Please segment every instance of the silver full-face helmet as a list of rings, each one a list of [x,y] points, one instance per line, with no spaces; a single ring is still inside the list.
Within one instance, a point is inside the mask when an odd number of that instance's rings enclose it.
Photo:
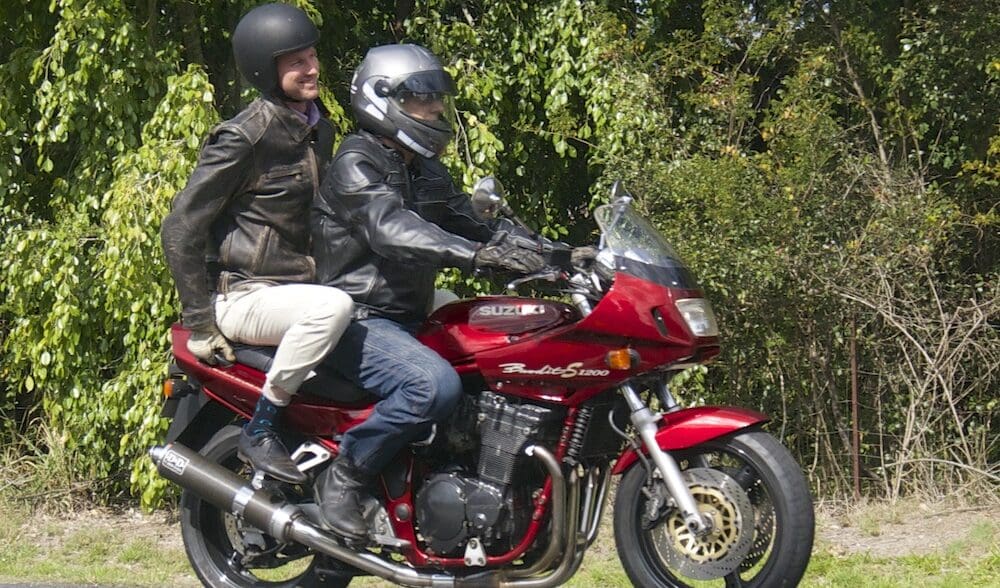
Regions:
[[[361,126],[379,135],[395,140],[406,148],[425,157],[433,158],[441,154],[454,136],[453,125],[455,84],[436,56],[424,48],[410,43],[375,47],[370,50],[355,72],[350,88],[351,103],[355,116]]]

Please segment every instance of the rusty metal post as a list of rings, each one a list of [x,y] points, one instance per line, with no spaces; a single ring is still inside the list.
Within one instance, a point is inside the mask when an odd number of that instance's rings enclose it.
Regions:
[[[850,350],[851,376],[851,405],[852,427],[852,475],[855,499],[860,501],[861,495],[860,472],[860,443],[859,420],[858,379],[858,367],[856,341],[857,335],[856,312],[852,310],[851,321]]]

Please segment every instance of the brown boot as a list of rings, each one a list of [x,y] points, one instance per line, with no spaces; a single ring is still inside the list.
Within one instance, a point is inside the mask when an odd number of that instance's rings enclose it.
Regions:
[[[374,478],[357,468],[344,455],[339,455],[325,472],[318,478],[314,488],[316,500],[320,507],[321,517],[328,528],[339,535],[352,540],[365,540],[369,534],[368,526],[363,516],[363,498],[368,495]]]

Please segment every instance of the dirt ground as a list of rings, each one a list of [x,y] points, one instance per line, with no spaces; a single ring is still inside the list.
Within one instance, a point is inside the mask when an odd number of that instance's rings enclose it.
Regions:
[[[866,553],[876,557],[898,557],[908,555],[924,555],[939,552],[951,545],[968,537],[971,530],[980,525],[992,525],[993,529],[1000,530],[1000,509],[995,505],[971,506],[913,502],[908,502],[895,505],[873,504],[844,508],[818,507],[816,537],[819,546],[827,546],[831,553],[839,555]]]

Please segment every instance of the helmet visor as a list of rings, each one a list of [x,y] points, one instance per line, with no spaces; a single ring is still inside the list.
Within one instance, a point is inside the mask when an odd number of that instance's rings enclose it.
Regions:
[[[398,80],[392,86],[394,93],[407,92],[418,94],[431,94],[436,93],[454,95],[456,91],[455,85],[450,75],[445,70],[429,70],[409,74]]]
[[[403,91],[397,93],[394,99],[402,112],[411,118],[437,128],[451,130],[455,116],[454,100],[450,94],[433,92],[429,93],[419,93]]]

